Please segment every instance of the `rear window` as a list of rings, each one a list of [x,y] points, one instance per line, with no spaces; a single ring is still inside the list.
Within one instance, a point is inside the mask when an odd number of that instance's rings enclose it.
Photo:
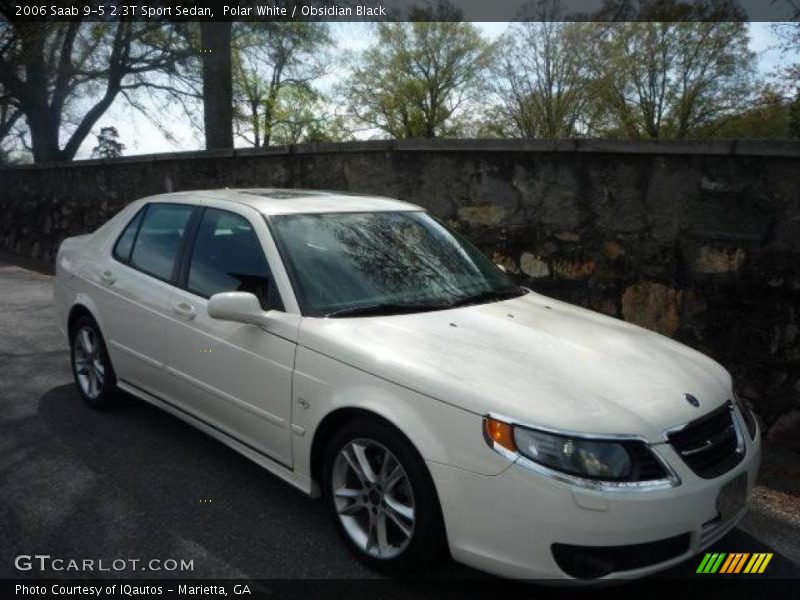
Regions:
[[[130,261],[131,266],[168,282],[172,279],[174,267],[181,248],[189,220],[195,207],[191,205],[171,204],[151,204],[147,208],[135,239]]]
[[[146,208],[142,208],[132,219],[118,239],[114,247],[113,256],[118,260],[125,263],[129,262],[131,253],[137,232]]]

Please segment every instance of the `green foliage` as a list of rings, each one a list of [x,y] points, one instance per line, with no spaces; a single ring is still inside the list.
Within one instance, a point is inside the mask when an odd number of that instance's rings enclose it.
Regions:
[[[776,48],[781,51],[785,63],[774,74],[784,90],[791,94],[800,84],[800,62],[796,59],[800,53],[800,22],[774,23],[772,27],[773,34],[777,37],[778,41]]]
[[[272,143],[276,145],[284,145],[315,142],[336,142],[351,139],[342,118],[328,113],[328,98],[305,86],[284,86],[278,96],[273,113],[272,136]]]
[[[324,98],[314,89],[313,83],[325,74],[328,64],[326,56],[332,45],[328,25],[323,23],[289,22],[244,22],[235,24],[233,45],[234,83],[234,116],[237,135],[255,147],[273,144],[292,143],[308,140],[309,136],[326,137],[322,129],[333,123],[326,115]],[[330,132],[332,138],[338,136],[338,132]]]
[[[396,138],[427,138],[457,135],[461,129],[459,110],[463,111],[478,98],[485,85],[485,79],[493,49],[481,36],[472,24],[460,22],[415,22],[411,23],[381,23],[377,25],[378,40],[366,51],[354,70],[345,87],[350,109],[357,119]]]
[[[601,39],[591,64],[596,78],[594,92],[599,111],[605,116],[604,121],[596,125],[599,134],[636,139],[686,138],[724,116],[735,113],[746,106],[751,93],[755,57],[748,47],[747,24],[734,22],[642,22],[638,23],[609,23],[597,25]]]
[[[695,132],[694,137],[726,139],[785,139],[790,137],[790,119],[791,105],[779,94],[773,88],[765,88],[754,101],[750,107],[740,112],[722,117],[700,128]]]
[[[789,107],[789,122],[788,124],[789,136],[793,138],[800,138],[800,87],[796,91],[795,96]]]

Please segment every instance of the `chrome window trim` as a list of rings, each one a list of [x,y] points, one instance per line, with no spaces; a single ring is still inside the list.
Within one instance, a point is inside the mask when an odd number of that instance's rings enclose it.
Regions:
[[[610,442],[619,441],[638,441],[643,443],[668,474],[666,478],[654,480],[631,482],[622,482],[598,480],[582,477],[558,471],[538,463],[517,452],[513,452],[497,444],[487,436],[484,428],[484,437],[491,449],[519,466],[542,476],[584,489],[616,493],[632,493],[656,491],[674,488],[681,484],[681,479],[668,462],[655,450],[654,445],[642,436],[634,434],[604,434],[582,433],[531,425],[497,413],[487,413],[484,418],[489,418],[532,430],[567,437]]]

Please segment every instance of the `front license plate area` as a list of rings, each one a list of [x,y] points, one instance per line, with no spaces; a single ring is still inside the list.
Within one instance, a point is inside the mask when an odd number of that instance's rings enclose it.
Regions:
[[[719,513],[720,519],[723,523],[735,517],[739,512],[745,508],[747,496],[747,473],[745,472],[723,485],[717,498],[716,506]]]

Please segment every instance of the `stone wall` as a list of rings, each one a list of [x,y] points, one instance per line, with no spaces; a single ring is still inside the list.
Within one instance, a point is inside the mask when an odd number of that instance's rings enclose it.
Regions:
[[[774,436],[788,435],[787,423],[798,420],[800,401],[800,142],[617,142],[597,140],[440,140],[363,142],[216,153],[187,153],[0,169],[0,247],[15,253],[51,261],[62,238],[91,230],[132,199],[159,192],[220,187],[265,186],[333,189],[384,194],[420,204],[462,231],[519,280],[534,289],[665,333],[711,354],[733,371]]]

